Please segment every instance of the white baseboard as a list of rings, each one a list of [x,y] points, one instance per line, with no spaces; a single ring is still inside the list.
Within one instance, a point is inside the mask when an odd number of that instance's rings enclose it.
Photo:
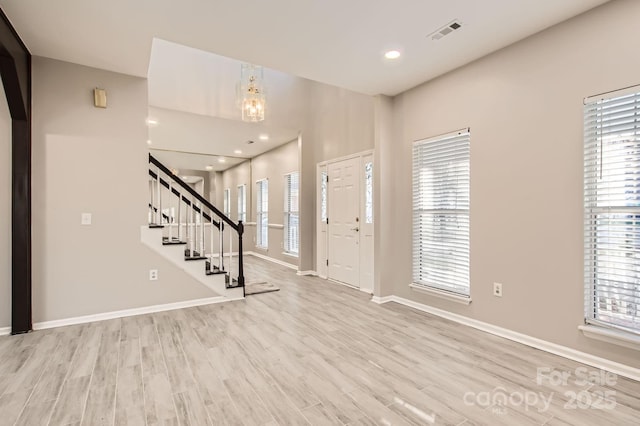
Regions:
[[[218,258],[220,257],[219,253],[215,253],[213,254],[205,254],[205,257],[210,258]],[[236,251],[232,252],[231,253],[232,257],[236,257],[238,256],[238,252],[234,252]],[[224,256],[226,259],[229,255],[229,253],[225,251]]]
[[[640,336],[617,330],[601,327],[594,325],[581,325],[577,327],[586,337],[602,341],[610,344],[614,344],[636,350],[640,350]]]
[[[297,271],[298,270],[298,266],[267,256],[263,254],[251,251],[246,251],[245,254],[257,257],[286,267]]]
[[[372,296],[371,301],[377,304],[382,304],[394,301],[394,296],[386,296],[382,297],[376,296]]]
[[[343,286],[348,288],[356,290],[360,290],[360,288],[355,286],[356,285],[351,285],[334,279],[328,278],[327,277],[327,282],[337,285]]]
[[[0,327],[0,336],[9,335],[11,332],[11,327]]]
[[[33,324],[33,330],[39,330],[100,321],[138,315],[179,309],[225,302],[233,300],[243,300],[241,299],[232,299],[220,296],[215,297],[204,298],[159,305],[150,306],[95,314],[50,321],[46,321]]]
[[[299,271],[298,270],[297,275],[302,276],[315,276],[319,275],[315,272],[317,271],[309,270],[307,271]]]
[[[640,369],[613,361],[564,346],[550,342],[477,320],[396,296],[391,296],[381,297],[373,296],[372,301],[379,304],[394,302],[431,314],[498,336],[572,360],[620,375],[640,382]]]

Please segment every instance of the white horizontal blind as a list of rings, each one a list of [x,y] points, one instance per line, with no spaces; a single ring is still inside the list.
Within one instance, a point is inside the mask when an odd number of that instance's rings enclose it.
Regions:
[[[640,88],[634,93],[618,94],[586,104],[584,108],[584,216],[585,290],[585,314],[587,322],[629,330],[640,334],[640,106]]]
[[[441,137],[415,142],[413,150],[413,283],[466,296],[470,295],[469,274],[469,242],[470,136],[469,131],[465,130]]]
[[[284,240],[284,251],[293,255],[298,255],[299,249],[299,200],[299,176],[298,171],[290,174],[285,175],[285,190],[284,223],[285,227]]]
[[[238,201],[238,220],[246,223],[246,185],[242,184],[237,186]]]
[[[225,216],[229,217],[230,215],[230,188],[226,188],[225,190],[224,188],[223,205],[223,212]]]
[[[256,246],[265,249],[268,247],[268,181],[265,179],[256,182],[257,197],[256,208]]]

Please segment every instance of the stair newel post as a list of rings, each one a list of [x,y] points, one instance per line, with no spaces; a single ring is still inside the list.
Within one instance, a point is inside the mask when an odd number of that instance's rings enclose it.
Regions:
[[[219,222],[220,226],[219,231],[219,269],[220,271],[224,271],[224,252],[223,239],[224,227],[224,223],[221,218],[219,218]]]
[[[210,241],[210,253],[209,270],[212,274],[214,271],[213,258],[214,238],[214,217],[212,212],[211,216],[211,220]]]
[[[172,210],[172,182],[174,181],[170,177],[168,182],[169,188],[169,192],[168,215],[168,228],[169,226],[168,235],[168,240],[169,242],[173,242],[173,224],[174,220]]]
[[[244,286],[245,282],[243,268],[243,239],[244,225],[242,221],[239,221],[238,224],[238,266],[239,267],[238,272],[238,285],[243,287],[243,297],[245,296],[244,291]]]
[[[157,176],[157,200],[158,204],[156,212],[157,216],[156,215],[157,219],[156,223],[159,225],[163,224],[162,223],[162,210],[161,189],[161,178],[160,169],[158,166],[156,170]]]

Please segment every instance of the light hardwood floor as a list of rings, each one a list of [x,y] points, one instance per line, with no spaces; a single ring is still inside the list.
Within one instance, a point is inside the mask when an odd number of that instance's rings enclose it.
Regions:
[[[640,425],[640,384],[620,377],[612,378],[615,384],[600,383],[594,378],[587,384],[576,379],[576,368],[595,369],[392,303],[381,306],[371,303],[367,294],[315,278],[295,276],[295,272],[250,256],[247,260],[248,279],[265,279],[280,284],[280,292],[252,296],[242,301],[179,310],[35,332],[25,335],[0,338],[0,425],[287,425],[291,424],[332,425],[430,425]],[[556,373],[536,381],[537,367],[551,367]],[[559,373],[571,374],[566,383],[553,381]],[[589,400],[600,409],[582,407]],[[501,396],[508,402],[500,406]]]

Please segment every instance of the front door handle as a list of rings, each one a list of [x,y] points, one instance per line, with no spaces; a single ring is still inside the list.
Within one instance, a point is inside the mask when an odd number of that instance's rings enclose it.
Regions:
[[[359,230],[359,228],[357,227],[353,228],[350,229],[353,231],[354,231],[358,232]]]

